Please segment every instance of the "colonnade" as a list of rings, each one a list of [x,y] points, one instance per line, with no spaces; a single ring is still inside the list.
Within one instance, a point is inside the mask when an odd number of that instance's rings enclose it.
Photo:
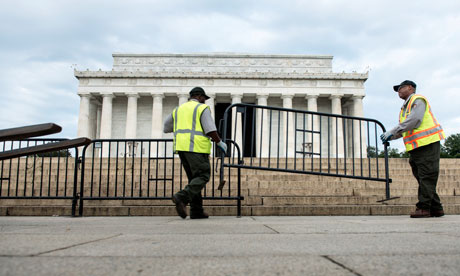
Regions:
[[[84,137],[106,139],[112,139],[113,99],[116,97],[112,94],[96,94],[102,98],[102,104],[91,94],[80,93],[80,109],[78,121],[78,137]],[[125,139],[135,139],[137,130],[137,106],[140,95],[127,92],[124,96],[128,98],[127,105]],[[151,94],[153,101],[152,105],[151,138],[163,138],[163,103],[165,96],[161,94]],[[336,136],[338,141],[343,141],[343,121],[332,119],[332,128],[330,145],[333,156],[343,157],[345,149],[342,143],[336,143]],[[256,133],[257,148],[258,150],[261,136],[262,142],[262,152],[268,152],[269,144],[267,140],[269,135],[267,126],[268,120],[262,118],[267,118],[267,111],[257,110],[256,117],[258,127]],[[365,140],[365,135],[359,132],[359,122],[354,122],[353,147],[357,156],[365,147],[359,142]],[[348,115],[359,117],[363,117],[362,96],[353,96],[349,107],[351,111]],[[343,94],[331,94],[328,98],[331,103],[331,114],[343,114],[342,102]],[[282,118],[283,125],[289,127],[283,128],[285,137],[295,137],[294,116],[291,114]],[[319,94],[306,94],[305,98],[306,102],[305,109],[314,112],[318,112],[318,102]],[[308,142],[312,146],[311,151],[315,153],[320,152],[319,135],[309,135]],[[293,102],[294,94],[281,94],[283,108],[293,109]],[[269,98],[278,97],[267,94],[256,95],[256,105],[267,106]],[[313,124],[312,132],[319,132],[319,116],[307,119],[308,125]],[[213,117],[215,113],[216,95],[209,93],[210,99],[205,103],[210,106]],[[231,104],[241,103],[244,95],[240,94],[231,94]],[[242,118],[235,111],[231,118],[237,125],[242,126]],[[179,105],[188,101],[189,94],[177,94]],[[236,130],[236,142],[241,146],[242,139],[241,126]],[[294,139],[288,139],[288,148],[294,147]],[[290,152],[289,157],[293,157],[294,150]]]

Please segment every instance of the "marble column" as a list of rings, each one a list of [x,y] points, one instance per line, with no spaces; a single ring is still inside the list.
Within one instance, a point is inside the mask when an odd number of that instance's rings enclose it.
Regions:
[[[319,154],[320,152],[320,135],[316,133],[315,132],[312,136],[310,133],[307,135],[308,139],[307,138],[309,144],[310,142],[312,146],[309,148],[312,149],[313,153]],[[317,100],[319,96],[318,94],[310,94],[306,96],[308,103],[307,110],[313,112],[317,112],[318,110],[317,104]],[[313,119],[312,120],[312,115],[308,115],[308,125],[310,130],[313,131],[318,132],[319,130],[319,116],[315,115],[313,115]],[[315,155],[312,157],[319,157],[319,155]]]
[[[151,134],[151,138],[156,139],[161,139],[163,135],[163,101],[164,95],[162,94],[152,94],[153,99],[152,112],[152,117]]]
[[[80,104],[78,121],[77,136],[80,137],[89,137],[90,131],[89,123],[90,119],[90,105],[91,95],[89,94],[80,94]]]
[[[102,107],[103,106],[99,103],[97,107],[97,113],[96,118],[97,122],[96,123],[96,139],[100,139],[101,123]]]
[[[209,99],[205,101],[205,104],[209,106],[211,113],[212,118],[215,119],[215,94],[210,93],[206,94],[210,97]]]
[[[97,126],[98,128],[97,121],[97,112],[100,104],[99,103],[96,99],[92,99],[90,102],[90,106],[89,123],[89,132],[88,137],[91,139],[96,139],[97,135]]]
[[[331,123],[331,146],[330,144],[331,152],[331,157],[339,158],[344,157],[344,150],[343,127],[343,120],[340,118],[332,118]],[[330,96],[331,102],[331,106],[332,114],[342,115],[341,99],[343,96],[343,94],[335,94]]]
[[[241,113],[236,112],[237,108],[233,108],[232,111],[232,128],[231,130],[232,132],[230,136],[238,145],[240,148],[240,150],[243,150],[242,145],[243,147],[242,140],[242,118]],[[241,103],[243,95],[241,94],[235,94],[231,95],[232,100],[232,104],[234,104]],[[236,131],[235,128],[235,122],[236,124]],[[243,152],[241,152],[241,155],[243,155]]]
[[[210,98],[204,102],[206,103],[204,104],[208,105],[210,110],[211,116],[215,122],[215,94],[211,93],[206,93]],[[214,143],[211,149],[211,157],[214,153]],[[216,127],[219,128],[219,126],[220,125],[216,124]],[[219,129],[216,130],[219,132]],[[219,134],[222,135],[222,133]]]
[[[367,157],[366,148],[366,126],[365,122],[361,122],[361,126],[358,120],[356,120],[353,127],[354,129],[354,154],[355,158],[363,157],[363,158]],[[353,104],[353,117],[364,117],[363,110],[363,105],[362,100],[364,96],[352,96]]]
[[[294,122],[294,117],[292,112],[283,112],[283,136],[282,140],[284,141],[283,146],[282,152],[284,151],[283,157],[295,157],[295,145],[294,140],[295,135]],[[283,108],[292,109],[292,100],[294,95],[285,94],[281,96],[283,103]],[[287,150],[286,148],[287,145]]]
[[[256,153],[257,153],[256,157],[268,157],[269,149],[269,143],[268,145],[269,137],[269,118],[267,117],[268,113],[267,110],[257,109],[256,130],[257,128],[256,135]],[[267,106],[268,94],[257,94],[257,105],[262,106]]]
[[[182,104],[187,102],[189,98],[189,94],[188,93],[186,94],[179,94],[177,95],[179,100],[178,105],[178,106],[182,105]]]
[[[101,125],[100,138],[103,139],[111,139],[112,127],[112,104],[114,96],[113,94],[104,94],[102,95],[103,99],[102,108],[101,121]],[[103,143],[103,148],[102,155],[103,157],[107,157],[109,152],[108,151],[108,143]]]
[[[128,139],[135,139],[137,136],[137,103],[139,96],[138,94],[127,94],[128,99],[127,108],[126,124],[125,133],[125,138]]]

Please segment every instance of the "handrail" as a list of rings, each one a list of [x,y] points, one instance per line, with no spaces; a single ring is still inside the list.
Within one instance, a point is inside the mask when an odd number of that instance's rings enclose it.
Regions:
[[[27,138],[46,135],[57,133],[59,133],[62,129],[60,126],[53,123],[44,123],[46,124],[41,124],[26,126],[0,130],[0,141],[17,140],[21,140]]]

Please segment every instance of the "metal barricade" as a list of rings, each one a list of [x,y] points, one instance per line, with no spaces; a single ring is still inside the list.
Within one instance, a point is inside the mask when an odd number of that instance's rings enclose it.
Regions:
[[[373,119],[300,110],[238,103],[230,106],[226,109],[221,127],[224,141],[235,141],[228,144],[229,148],[226,161],[221,164],[222,167],[264,170],[359,179],[385,182],[385,200],[390,200],[390,185],[387,143],[383,145],[384,159],[378,157],[380,143],[378,136],[385,131],[383,124]],[[233,158],[235,145],[240,145],[244,162],[237,161]]]
[[[94,141],[82,149],[82,161],[81,170],[79,215],[82,216],[84,212],[84,201],[91,200],[171,200],[172,195],[183,188],[187,183],[187,178],[179,158],[173,151],[173,139],[103,139]],[[238,204],[237,215],[241,216],[241,200],[240,189],[229,186],[224,190],[217,190],[218,185],[216,181],[219,177],[216,164],[218,158],[211,155],[210,159],[212,172],[210,180],[203,191],[203,200],[236,200]]]
[[[75,216],[78,195],[77,194],[77,173],[79,160],[75,158],[78,156],[78,148],[70,148],[72,149],[62,150],[32,155],[10,159],[0,161],[0,199],[31,199],[72,200],[72,216]],[[67,140],[68,139],[40,139],[28,139],[17,141],[0,141],[0,150],[4,152],[7,151],[35,146]]]

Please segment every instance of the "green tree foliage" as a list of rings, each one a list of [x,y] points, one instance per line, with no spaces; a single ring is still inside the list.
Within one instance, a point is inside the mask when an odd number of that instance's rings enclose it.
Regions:
[[[403,151],[404,152],[398,152],[400,151],[396,148],[394,148],[388,147],[388,157],[391,158],[408,158],[409,156],[407,152]],[[367,149],[367,153],[369,158],[375,158],[376,156],[376,148],[371,146],[370,145]],[[378,157],[383,158],[384,156],[384,151],[383,149],[379,151],[378,156]]]
[[[59,150],[61,151],[56,151],[50,152],[40,153],[35,156],[39,157],[59,157],[57,156],[64,157],[70,157],[72,156],[69,150]]]
[[[459,134],[455,134],[448,136],[443,145],[441,145],[441,158],[460,158],[460,132]],[[409,158],[409,153],[405,151],[399,152],[399,150],[395,148],[388,147],[388,156],[391,158]],[[375,147],[369,146],[367,149],[367,154],[369,158],[375,158],[377,155]],[[382,149],[378,153],[378,157],[384,157],[383,144]]]
[[[460,133],[458,134],[454,134],[447,137],[444,143],[441,147],[441,157],[448,158],[460,158]]]

